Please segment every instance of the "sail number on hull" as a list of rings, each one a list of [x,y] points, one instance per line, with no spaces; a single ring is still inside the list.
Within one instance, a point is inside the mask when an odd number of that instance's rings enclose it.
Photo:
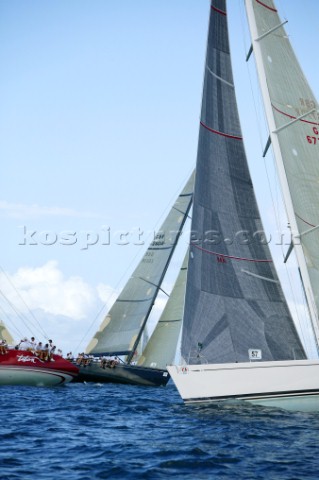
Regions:
[[[251,360],[261,360],[262,358],[262,350],[258,349],[249,349],[248,352],[250,361]]]

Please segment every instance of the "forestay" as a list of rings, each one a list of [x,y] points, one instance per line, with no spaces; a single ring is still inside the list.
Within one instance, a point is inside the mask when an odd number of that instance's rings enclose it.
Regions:
[[[262,360],[284,360],[305,358],[305,354],[283,295],[264,234],[245,155],[235,96],[229,48],[225,0],[213,0],[211,7],[201,115],[192,220],[192,233],[187,281],[182,341],[182,357],[189,363],[249,362],[254,353]]]
[[[177,243],[178,239],[191,207],[195,174],[193,173],[190,177],[149,247],[119,296],[102,323],[101,327],[89,344],[87,351],[94,354],[115,354],[120,355],[129,354],[135,351],[141,334],[146,323]]]

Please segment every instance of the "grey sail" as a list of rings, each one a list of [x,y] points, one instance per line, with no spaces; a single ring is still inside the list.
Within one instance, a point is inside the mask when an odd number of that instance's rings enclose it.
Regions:
[[[192,203],[194,179],[195,174],[193,173],[175,202],[168,215],[140,262],[102,323],[99,330],[94,336],[87,348],[87,352],[97,355],[129,355],[129,360],[134,353],[138,344],[164,277]]]
[[[319,325],[318,321],[319,303],[319,199],[319,109],[318,103],[305,77],[289,41],[282,22],[272,0],[257,1],[253,0],[246,0],[246,8],[251,32],[256,63],[275,158],[287,214],[293,235],[294,249],[297,257],[314,328],[319,342]]]
[[[283,294],[267,242],[263,234],[263,228],[247,163],[237,109],[230,56],[225,0],[213,0],[211,6],[199,136],[192,218],[192,231],[184,313],[182,343],[182,356],[188,364],[250,362],[249,350],[256,349],[261,351],[263,361],[301,359],[306,357]]]
[[[187,251],[180,271],[168,300],[157,324],[137,364],[153,368],[158,368],[165,369],[167,365],[172,363],[175,357],[177,344],[181,329],[184,305],[188,260],[189,252]]]

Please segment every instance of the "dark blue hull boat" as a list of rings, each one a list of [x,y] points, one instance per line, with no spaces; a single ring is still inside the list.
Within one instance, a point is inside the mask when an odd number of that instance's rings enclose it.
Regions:
[[[113,366],[102,366],[98,363],[92,362],[91,364],[85,365],[79,367],[79,373],[75,381],[80,382],[116,383],[140,385],[155,386],[165,386],[169,380],[170,376],[167,370],[158,369],[134,365],[128,364],[122,364],[120,363]]]

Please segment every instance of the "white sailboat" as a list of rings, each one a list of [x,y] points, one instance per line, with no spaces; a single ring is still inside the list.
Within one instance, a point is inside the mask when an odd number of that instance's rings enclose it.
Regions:
[[[197,233],[197,238],[191,238],[181,350],[183,361],[181,365],[168,366],[168,370],[183,400],[188,403],[202,402],[207,403],[228,400],[246,400],[258,404],[308,411],[319,410],[319,361],[307,359],[283,294],[267,243],[262,233],[263,229],[246,160],[236,104],[229,47],[226,5],[226,0],[212,0],[211,6],[193,206],[192,231]],[[252,50],[255,56],[270,134],[268,145],[272,143],[288,218],[294,233],[292,247],[296,254],[314,331],[318,342],[319,274],[319,149],[319,124],[318,105],[297,61],[273,1],[269,0],[246,0],[246,7],[252,38]]]
[[[156,235],[136,268],[90,342],[86,351],[92,358],[81,363],[79,376],[76,381],[93,381],[138,384],[156,386],[166,385],[169,379],[169,375],[165,365],[174,361],[181,326],[188,255],[187,255],[165,308],[150,339],[143,346],[142,337],[167,270],[192,204],[194,177],[192,173]],[[126,358],[123,362],[120,357]]]

